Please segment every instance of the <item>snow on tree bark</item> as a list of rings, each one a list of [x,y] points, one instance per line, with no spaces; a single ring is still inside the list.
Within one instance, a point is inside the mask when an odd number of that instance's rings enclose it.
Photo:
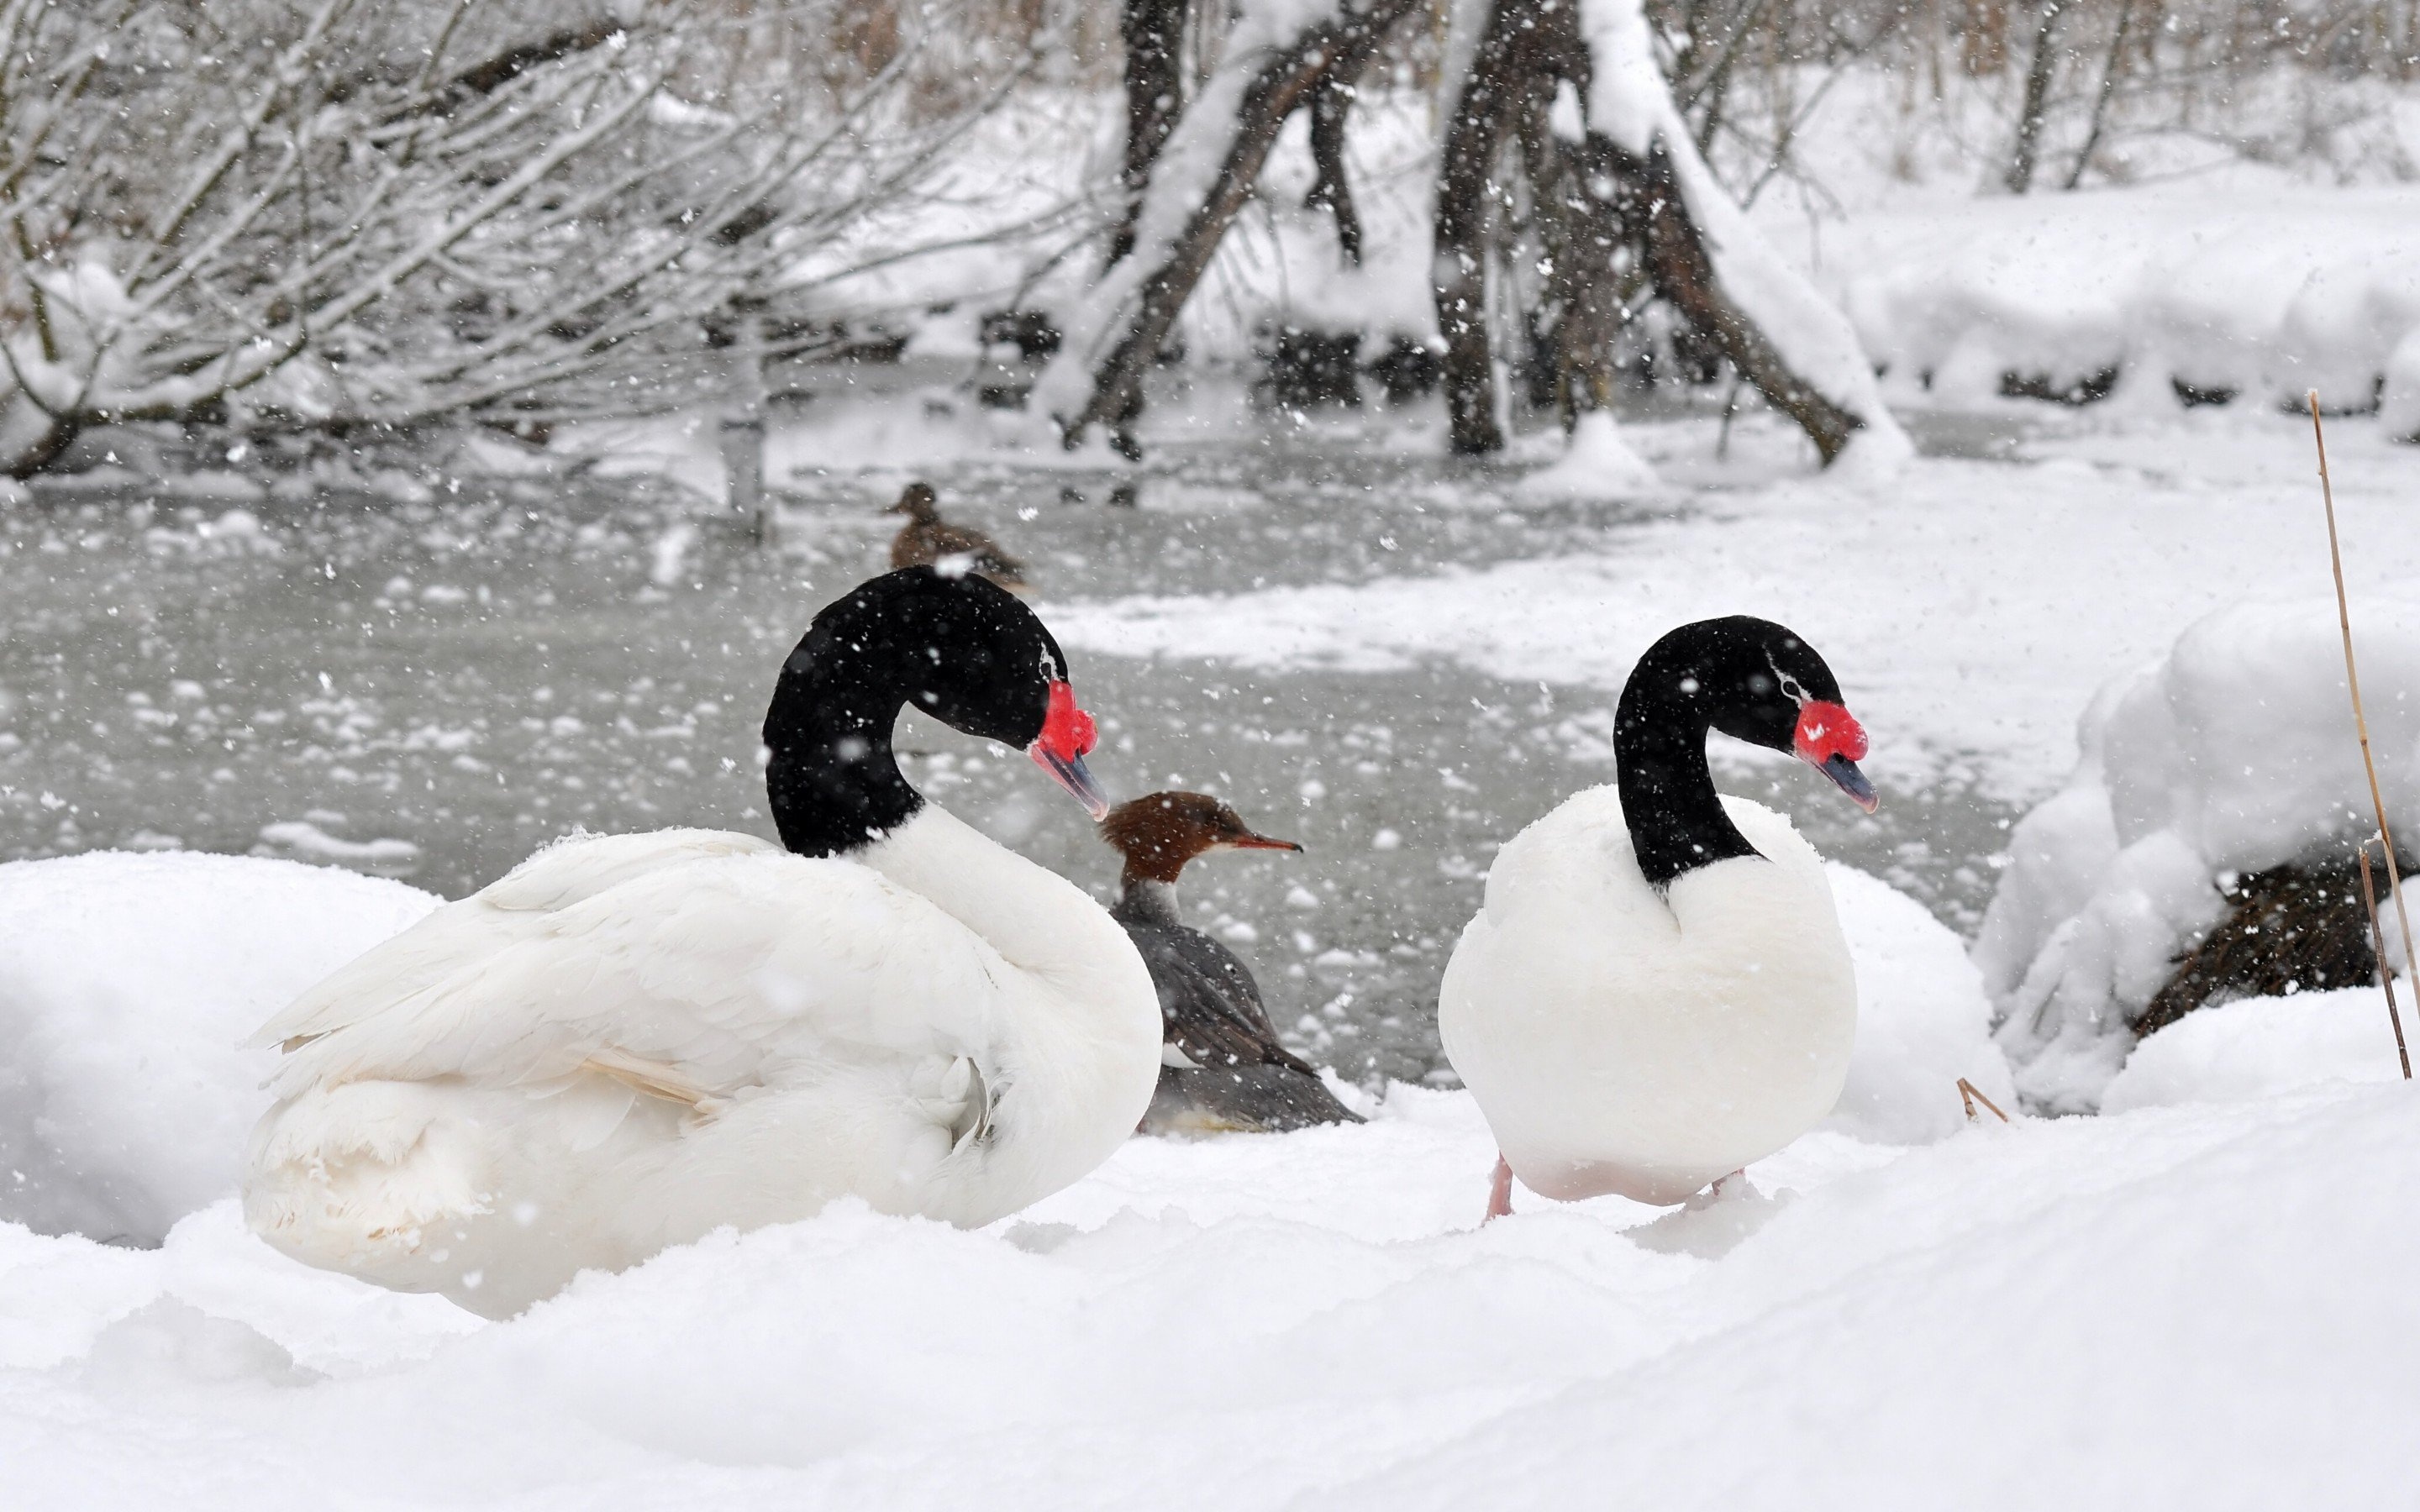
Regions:
[[[1435,285],[1452,444],[1467,454],[1498,450],[1486,284],[1495,216],[1508,195],[1495,176],[1508,138],[1517,141],[1548,248],[1558,396],[1567,421],[1608,398],[1611,332],[1622,316],[1613,262],[1619,247],[1632,248],[1650,285],[1776,406],[1802,425],[1827,464],[1854,450],[1867,466],[1893,466],[1913,449],[1882,403],[1871,367],[1847,320],[1800,275],[1772,253],[1708,169],[1655,63],[1640,0],[1584,0],[1575,8],[1540,0],[1495,0],[1450,125],[1440,171]]]
[[[1065,324],[1068,338],[1034,389],[1035,401],[1059,423],[1066,445],[1077,446],[1094,424],[1109,426],[1120,450],[1137,455],[1130,426],[1141,409],[1141,383],[1223,236],[1249,200],[1285,120],[1299,109],[1331,110],[1340,143],[1342,113],[1336,103],[1320,104],[1326,92],[1350,89],[1391,27],[1421,8],[1418,0],[1247,0],[1227,37],[1223,59],[1206,85],[1185,107],[1155,161],[1134,219],[1134,252],[1113,266]],[[1327,201],[1342,234],[1358,242],[1348,197]]]

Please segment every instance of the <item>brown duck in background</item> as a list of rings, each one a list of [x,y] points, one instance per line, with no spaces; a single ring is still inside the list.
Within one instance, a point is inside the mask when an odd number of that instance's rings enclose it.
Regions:
[[[1012,592],[1022,593],[1026,586],[1022,563],[982,531],[943,521],[939,513],[937,492],[924,482],[910,483],[888,512],[910,517],[891,546],[891,565],[893,570],[938,564],[947,557],[970,558],[972,572]]]
[[[1281,1045],[1250,972],[1226,947],[1179,921],[1173,887],[1187,860],[1216,849],[1301,850],[1297,843],[1258,836],[1229,807],[1203,794],[1163,791],[1119,805],[1101,822],[1105,840],[1125,857],[1121,898],[1110,913],[1131,936],[1156,984],[1164,1020],[1163,1068],[1140,1131],[1153,1134],[1292,1130],[1322,1123],[1364,1121],[1329,1092],[1313,1068]]]

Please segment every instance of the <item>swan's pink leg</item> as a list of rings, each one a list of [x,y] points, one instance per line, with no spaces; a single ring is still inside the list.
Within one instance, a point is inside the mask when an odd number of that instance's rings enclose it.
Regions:
[[[1482,1224],[1512,1214],[1512,1173],[1508,1162],[1500,1153],[1493,1173],[1488,1209]]]

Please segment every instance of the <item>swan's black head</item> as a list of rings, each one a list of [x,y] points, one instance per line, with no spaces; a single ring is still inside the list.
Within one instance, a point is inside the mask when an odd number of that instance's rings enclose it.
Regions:
[[[1822,656],[1795,632],[1767,620],[1736,616],[1693,623],[1666,634],[1641,657],[1623,690],[1617,712],[1616,745],[1622,798],[1643,870],[1659,886],[1698,864],[1752,852],[1723,813],[1704,761],[1703,740],[1709,727],[1765,748],[1789,752],[1815,766],[1869,813],[1878,805],[1875,793],[1855,764],[1867,754],[1866,733],[1845,708],[1838,682]]]
[[[1108,807],[1082,764],[1094,743],[1093,721],[1075,704],[1063,654],[1046,627],[1021,601],[985,579],[923,566],[871,579],[820,611],[784,666],[765,721],[768,797],[785,845],[804,855],[830,855],[854,848],[892,830],[923,802],[897,770],[889,739],[900,707],[909,705],[966,733],[1025,749],[1097,818]]]

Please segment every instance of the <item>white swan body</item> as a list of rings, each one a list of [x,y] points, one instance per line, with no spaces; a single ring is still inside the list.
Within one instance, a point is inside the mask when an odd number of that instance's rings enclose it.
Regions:
[[[1720,800],[1730,821],[1761,855],[1730,856],[1682,873],[1662,896],[1642,877],[1617,790],[1610,785],[1578,794],[1504,845],[1489,872],[1482,907],[1466,928],[1440,984],[1439,1028],[1453,1067],[1480,1101],[1510,1167],[1534,1192],[1567,1199],[1614,1193],[1650,1203],[1672,1204],[1788,1143],[1830,1111],[1845,1081],[1856,1018],[1854,970],[1818,855],[1781,814],[1735,796]]]
[[[692,830],[569,840],[542,852],[482,892],[448,906],[320,982],[261,1032],[293,1048],[272,1084],[281,1100],[256,1130],[244,1198],[249,1223],[287,1254],[397,1289],[440,1291],[478,1313],[508,1317],[589,1268],[618,1269],[727,1224],[743,1229],[806,1217],[847,1193],[884,1211],[982,1226],[1086,1174],[1130,1134],[1149,1104],[1160,1067],[1161,1021],[1151,976],[1123,929],[1083,892],[928,804],[886,837],[847,856],[810,859],[750,836]]]

